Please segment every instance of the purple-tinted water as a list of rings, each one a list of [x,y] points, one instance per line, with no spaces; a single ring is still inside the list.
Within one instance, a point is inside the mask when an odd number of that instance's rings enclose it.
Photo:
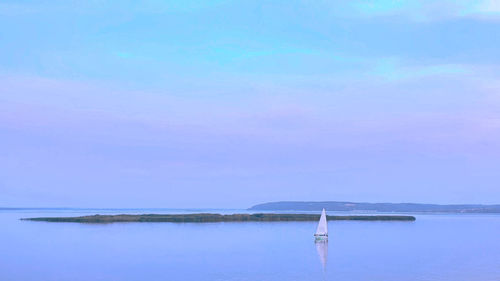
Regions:
[[[148,213],[173,212],[164,210],[0,210],[0,280],[14,281],[21,280],[191,280],[354,280],[430,280],[463,281],[467,280],[500,281],[500,215],[417,215],[416,222],[375,222],[329,221],[330,238],[327,246],[316,247],[313,236],[316,226],[315,222],[184,223],[133,223],[97,224],[55,223],[20,221],[21,217],[76,215],[93,213]],[[322,263],[326,257],[326,264],[324,269]]]

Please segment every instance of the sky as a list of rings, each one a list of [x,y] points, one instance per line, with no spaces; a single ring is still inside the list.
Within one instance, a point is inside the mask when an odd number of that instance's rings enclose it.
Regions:
[[[246,208],[262,202],[291,200],[377,202],[467,203],[500,204],[500,1],[423,0],[279,1],[185,0],[181,1],[25,0],[5,0],[0,2],[0,207],[85,207]]]

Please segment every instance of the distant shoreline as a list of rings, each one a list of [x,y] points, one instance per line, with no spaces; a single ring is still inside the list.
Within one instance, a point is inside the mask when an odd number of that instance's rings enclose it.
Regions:
[[[266,211],[320,211],[324,208],[328,211],[368,212],[391,213],[477,213],[500,213],[500,205],[463,204],[444,205],[434,204],[408,203],[361,203],[353,202],[331,201],[315,202],[317,201],[281,201],[279,202],[272,202],[264,203],[252,206],[247,210]]]
[[[21,220],[33,221],[54,222],[94,223],[136,222],[160,222],[183,223],[225,222],[270,222],[293,221],[318,221],[321,216],[313,214],[258,214],[232,214],[228,215],[204,213],[199,214],[150,214],[132,215],[128,214],[112,215],[98,215],[71,217],[50,217],[22,218]],[[413,216],[391,215],[348,215],[346,216],[327,216],[327,220],[345,220],[368,221],[414,221],[417,219]]]

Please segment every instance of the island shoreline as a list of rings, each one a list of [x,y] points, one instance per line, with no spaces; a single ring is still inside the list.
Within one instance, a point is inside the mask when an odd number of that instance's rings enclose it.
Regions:
[[[198,214],[142,214],[134,215],[130,214],[108,215],[96,215],[72,217],[49,217],[21,218],[21,220],[31,221],[54,222],[89,223],[108,223],[131,222],[159,222],[182,223],[196,223],[219,222],[275,222],[298,221],[318,221],[321,215],[309,214],[273,214],[267,213],[245,214],[230,214],[226,215],[206,213],[200,213]],[[348,220],[359,221],[414,221],[417,219],[413,216],[399,215],[345,215],[343,216],[327,216],[327,220],[338,221],[344,221]]]

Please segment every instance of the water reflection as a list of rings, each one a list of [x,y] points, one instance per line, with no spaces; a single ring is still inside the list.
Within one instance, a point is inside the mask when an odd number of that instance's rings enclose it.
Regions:
[[[315,243],[316,249],[322,265],[324,271],[326,268],[327,261],[328,255],[328,241],[326,240],[322,240],[318,241],[315,241]]]

